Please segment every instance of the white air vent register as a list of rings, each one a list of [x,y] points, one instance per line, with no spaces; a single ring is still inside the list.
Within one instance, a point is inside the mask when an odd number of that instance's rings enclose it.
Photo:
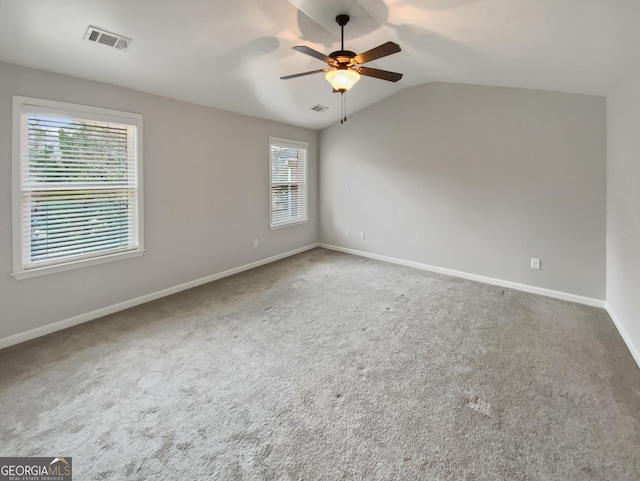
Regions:
[[[132,41],[132,39],[110,32],[104,30],[93,26],[89,26],[85,34],[84,39],[90,41],[95,42],[124,51],[129,46]]]

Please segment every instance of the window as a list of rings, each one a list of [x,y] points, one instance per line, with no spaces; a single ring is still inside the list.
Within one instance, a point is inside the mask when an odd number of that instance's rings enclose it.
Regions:
[[[307,202],[306,171],[308,144],[305,143],[270,137],[270,171],[271,187],[270,196],[271,203],[270,228],[277,228],[307,221]]]
[[[142,115],[37,99],[14,96],[13,204],[14,228],[14,277],[22,278],[139,255],[143,252],[142,220],[142,184],[141,180],[142,152]]]

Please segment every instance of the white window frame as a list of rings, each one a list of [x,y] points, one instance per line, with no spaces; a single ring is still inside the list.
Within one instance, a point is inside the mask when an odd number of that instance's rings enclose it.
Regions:
[[[139,114],[70,103],[13,95],[12,195],[13,233],[13,257],[14,267],[12,275],[17,279],[22,279],[140,256],[144,251],[143,216],[143,141],[142,137],[143,117]],[[29,113],[48,113],[52,115],[69,116],[78,120],[110,122],[136,126],[136,191],[133,223],[136,229],[134,246],[120,252],[107,251],[82,258],[64,258],[41,265],[29,266],[23,257],[27,231],[31,230],[23,226],[23,173],[21,153],[23,140],[27,127],[27,117]]]
[[[308,219],[308,155],[309,151],[307,142],[298,141],[269,136],[269,224],[271,230],[307,223]],[[271,150],[274,145],[282,147],[287,147],[304,150],[304,176],[302,183],[292,182],[287,185],[296,185],[301,188],[303,193],[302,200],[302,217],[282,222],[273,223],[273,194],[272,189],[274,185],[273,180],[273,159]]]

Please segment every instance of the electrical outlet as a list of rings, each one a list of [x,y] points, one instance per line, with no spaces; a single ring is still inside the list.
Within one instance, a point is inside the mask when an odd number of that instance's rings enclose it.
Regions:
[[[258,247],[259,245],[259,241],[257,238],[253,240],[253,245],[254,247]]]
[[[365,233],[364,231],[360,231],[360,239],[364,239],[363,240],[365,239]]]
[[[532,256],[531,260],[531,264],[530,265],[531,269],[541,269],[541,260],[538,258],[533,258]]]
[[[350,237],[350,229],[346,229],[345,234],[346,237]]]

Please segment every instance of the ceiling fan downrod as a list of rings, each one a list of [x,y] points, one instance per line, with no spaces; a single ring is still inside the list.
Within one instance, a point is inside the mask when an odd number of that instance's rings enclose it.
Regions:
[[[336,21],[341,28],[341,50],[344,51],[344,26],[349,22],[350,18],[347,14],[341,14],[336,17]]]

